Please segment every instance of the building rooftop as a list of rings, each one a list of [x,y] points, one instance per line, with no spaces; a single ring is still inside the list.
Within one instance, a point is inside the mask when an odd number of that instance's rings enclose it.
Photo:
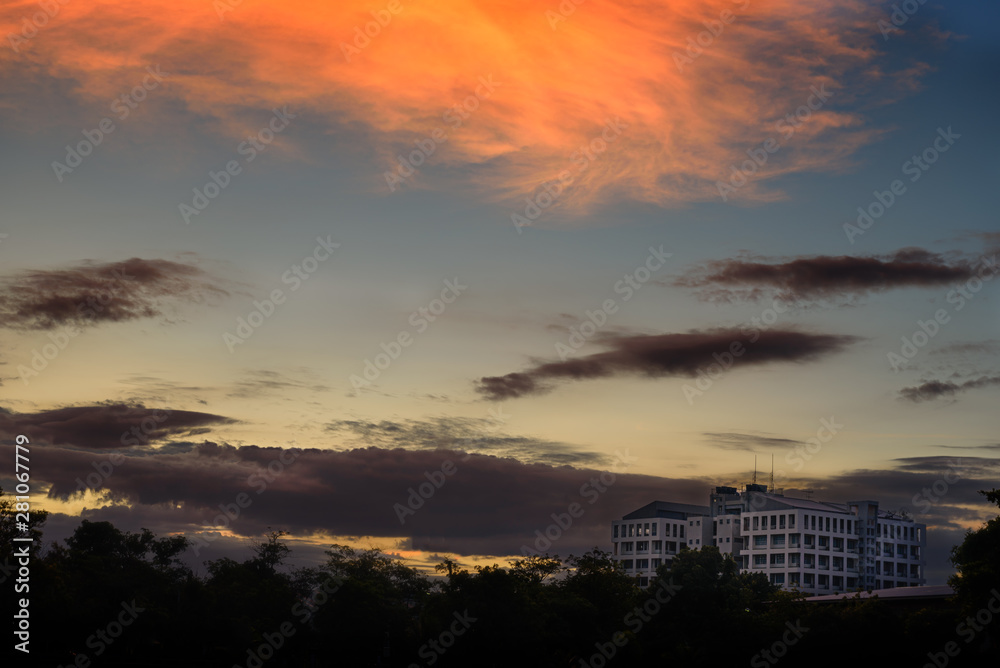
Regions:
[[[663,518],[684,520],[691,516],[708,516],[711,510],[706,506],[659,501],[655,501],[628,514],[623,516],[623,520],[633,520],[647,518]]]

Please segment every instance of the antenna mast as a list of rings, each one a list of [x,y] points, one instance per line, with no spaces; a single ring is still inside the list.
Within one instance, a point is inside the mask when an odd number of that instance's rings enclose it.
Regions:
[[[753,480],[753,484],[756,484],[757,480],[757,457],[755,453],[754,460],[754,467]]]
[[[773,452],[771,458],[771,464],[770,487],[770,493],[774,493],[774,479],[773,456]]]

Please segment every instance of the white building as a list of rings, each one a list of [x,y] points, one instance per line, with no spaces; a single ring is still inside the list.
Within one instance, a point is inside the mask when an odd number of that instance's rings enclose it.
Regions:
[[[694,550],[706,545],[716,545],[722,553],[732,555],[743,571],[764,573],[773,584],[812,595],[924,585],[926,526],[909,518],[879,510],[876,500],[831,503],[788,497],[767,490],[765,485],[749,485],[741,492],[731,487],[716,487],[708,507],[662,502],[652,503],[612,523],[613,554],[629,574],[638,577],[640,586],[646,586],[658,566],[668,562],[682,544]]]

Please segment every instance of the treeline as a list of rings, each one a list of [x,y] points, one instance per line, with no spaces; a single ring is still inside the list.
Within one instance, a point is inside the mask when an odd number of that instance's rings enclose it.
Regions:
[[[250,546],[245,560],[221,559],[205,562],[207,574],[200,577],[181,561],[189,542],[182,536],[159,538],[147,530],[125,533],[107,522],[83,521],[65,544],[51,544],[30,558],[30,656],[13,652],[13,666],[211,666],[219,668],[354,666],[528,667],[629,666],[844,666],[964,666],[997,665],[1000,615],[975,631],[960,626],[989,606],[990,588],[1000,586],[1000,517],[969,537],[955,552],[959,598],[906,607],[879,600],[850,600],[833,604],[810,603],[770,585],[764,575],[740,573],[735,563],[712,547],[680,553],[647,590],[640,590],[606,553],[596,549],[579,557],[528,557],[508,567],[492,566],[469,570],[448,559],[437,566],[438,577],[429,577],[377,551],[333,545],[320,568],[287,569],[289,551],[282,532],[271,532]],[[12,527],[8,502],[0,499],[3,520],[0,562],[10,564]],[[4,576],[4,599],[12,590],[16,573]]]

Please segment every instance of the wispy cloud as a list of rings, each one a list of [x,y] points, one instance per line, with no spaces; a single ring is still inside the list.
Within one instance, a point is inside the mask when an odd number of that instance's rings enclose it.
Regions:
[[[497,430],[497,422],[486,418],[440,417],[427,420],[390,421],[338,420],[329,424],[327,430],[332,433],[353,435],[355,442],[378,447],[428,450],[452,449],[469,453],[489,454],[504,457],[512,457],[524,463],[541,463],[553,465],[594,466],[606,463],[607,457],[603,454],[587,451],[573,445],[528,437],[505,434]]]
[[[934,380],[925,382],[916,386],[903,388],[899,393],[901,399],[916,403],[946,398],[952,398],[961,393],[971,390],[996,386],[1000,386],[1000,376],[982,376],[976,379],[960,382]]]
[[[733,164],[747,159],[746,151],[781,133],[778,123],[807,103],[813,87],[826,87],[833,99],[796,128],[796,135],[736,197],[765,202],[782,196],[764,184],[785,174],[836,169],[880,133],[847,105],[862,95],[886,102],[910,93],[927,67],[909,63],[904,76],[890,77],[871,32],[878,8],[862,3],[833,4],[806,0],[688,0],[666,3],[592,0],[555,25],[545,12],[560,8],[527,0],[488,3],[475,0],[441,0],[433,4],[407,3],[376,36],[364,36],[372,5],[364,0],[230,3],[220,22],[219,4],[197,0],[136,0],[128,3],[67,3],[47,31],[58,31],[58,39],[31,39],[19,53],[0,51],[0,76],[16,85],[13,95],[33,89],[32,76],[75,82],[73,93],[103,108],[122,92],[122,83],[150,64],[161,66],[169,81],[143,111],[151,124],[170,124],[162,109],[187,109],[193,122],[177,126],[178,136],[205,124],[239,139],[253,114],[284,103],[342,136],[364,136],[375,162],[371,186],[385,192],[381,172],[397,167],[397,155],[440,130],[448,136],[411,184],[421,187],[446,187],[454,181],[434,182],[435,169],[466,176],[497,196],[522,196],[574,166],[608,119],[619,118],[630,126],[615,145],[587,164],[559,203],[580,208],[618,196],[662,204],[715,199]],[[0,11],[2,33],[16,32],[27,9],[23,3],[8,3]],[[467,102],[484,76],[500,83],[490,99],[477,106]],[[23,124],[37,126],[42,116],[25,107]],[[705,46],[706,22],[722,31]]]

